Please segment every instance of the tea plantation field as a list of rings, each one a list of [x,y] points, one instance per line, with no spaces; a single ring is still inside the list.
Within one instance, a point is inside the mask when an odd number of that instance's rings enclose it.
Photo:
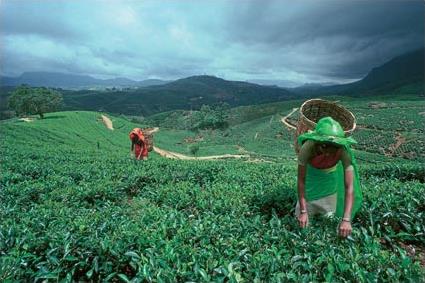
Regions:
[[[156,142],[164,148],[168,148],[181,153],[190,154],[189,148],[195,143],[199,148],[198,155],[207,155],[213,153],[249,153],[254,158],[281,162],[296,159],[293,147],[294,139],[294,132],[281,124],[281,118],[289,114],[296,107],[300,107],[303,101],[293,101],[239,107],[231,109],[228,116],[230,126],[225,130],[204,130],[196,133],[186,130],[189,124],[192,116],[190,111],[178,111],[159,114],[149,118],[148,121],[162,129],[156,136]],[[327,97],[328,100],[338,101],[354,113],[357,119],[357,127],[353,136],[360,143],[354,147],[361,152],[359,157],[366,162],[373,163],[381,161],[390,162],[397,160],[404,162],[425,162],[425,100],[421,97],[412,95],[396,97],[353,98],[347,97]],[[295,112],[289,119],[296,124],[300,112]]]
[[[236,123],[225,132],[204,132],[199,154],[247,150],[256,158],[273,162],[219,161],[190,161],[170,160],[151,154],[148,162],[138,162],[129,158],[128,131],[136,125],[122,118],[112,117],[115,130],[108,130],[99,120],[99,113],[74,111],[47,114],[45,119],[32,122],[9,120],[1,123],[0,232],[0,281],[71,282],[75,281],[146,282],[299,282],[323,281],[334,282],[359,281],[421,282],[425,280],[425,210],[424,165],[419,160],[388,156],[359,149],[355,152],[366,161],[359,161],[364,194],[363,206],[353,223],[353,235],[344,241],[336,235],[338,219],[316,218],[308,229],[300,230],[293,215],[296,199],[296,163],[291,144],[292,138],[281,125],[276,114],[259,115]],[[187,147],[200,134],[176,129],[161,129],[155,137],[156,144],[165,148],[169,145],[186,153]]]

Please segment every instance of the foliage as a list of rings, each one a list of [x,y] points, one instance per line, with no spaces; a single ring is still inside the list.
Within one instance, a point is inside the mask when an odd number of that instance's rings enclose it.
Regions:
[[[33,88],[24,85],[19,87],[13,92],[8,101],[10,106],[19,116],[24,115],[40,115],[40,118],[43,118],[45,113],[57,111],[62,104],[62,95],[58,91],[45,88]]]
[[[188,147],[189,151],[192,155],[196,155],[198,153],[199,149],[199,145],[197,144],[193,144]]]
[[[378,164],[360,166],[364,197],[364,204],[353,224],[353,236],[343,241],[336,236],[337,219],[320,218],[312,219],[312,227],[300,231],[293,215],[296,197],[296,162],[270,163],[246,163],[238,161],[209,162],[166,160],[153,154],[148,162],[138,162],[128,158],[128,132],[134,125],[121,118],[112,119],[118,130],[109,131],[98,121],[96,113],[79,111],[50,114],[44,119],[32,123],[12,122],[0,123],[1,132],[5,134],[1,144],[2,155],[0,185],[0,281],[47,281],[82,282],[92,281],[177,282],[293,282],[402,281],[421,282],[425,275],[419,259],[405,251],[405,244],[414,245],[419,250],[425,246],[424,192],[422,183],[415,179],[400,179],[398,174],[380,175],[375,171],[386,168]],[[98,140],[103,141],[99,150],[95,145]],[[265,120],[271,127],[270,119],[266,116]],[[412,167],[404,169],[421,171]],[[421,166],[412,162],[412,166]]]
[[[196,111],[191,119],[192,121],[192,130],[207,129],[224,129],[228,127],[228,122],[227,120],[228,116],[227,112],[229,108],[229,105],[225,103],[220,103],[222,104],[218,104],[211,106],[207,105],[203,105],[199,111]]]

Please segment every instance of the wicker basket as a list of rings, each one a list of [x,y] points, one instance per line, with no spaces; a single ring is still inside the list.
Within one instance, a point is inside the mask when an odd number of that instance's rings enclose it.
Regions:
[[[324,100],[320,99],[310,99],[303,103],[300,109],[300,114],[295,133],[295,150],[298,155],[300,147],[297,141],[298,136],[306,132],[315,128],[317,121],[324,117],[329,116],[335,120],[340,123],[340,124],[344,130],[346,137],[352,134],[356,127],[356,120],[354,115],[350,111],[334,102]]]
[[[151,152],[153,149],[153,133],[151,133],[152,128],[144,128],[146,129],[142,129],[144,135],[148,150],[148,152]]]

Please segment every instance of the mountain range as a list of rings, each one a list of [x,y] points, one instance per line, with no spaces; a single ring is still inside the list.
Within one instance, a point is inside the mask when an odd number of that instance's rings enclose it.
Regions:
[[[384,95],[409,93],[423,95],[424,91],[424,48],[394,58],[386,63],[371,70],[363,79],[353,83],[340,85],[324,86],[316,84],[287,89],[275,86],[268,86],[239,81],[230,81],[212,76],[194,76],[170,82],[160,81],[133,81],[123,78],[119,78],[111,80],[101,80],[86,76],[68,75],[53,73],[25,73],[18,78],[12,79],[3,77],[0,92],[0,98],[5,99],[13,88],[5,86],[4,82],[14,83],[23,82],[36,86],[73,86],[78,89],[83,85],[120,86],[123,88],[102,89],[98,90],[82,89],[77,90],[61,89],[64,99],[65,109],[91,110],[125,114],[147,116],[161,112],[179,109],[199,109],[201,105],[225,102],[232,106],[259,104],[292,99],[296,99],[332,95],[347,95],[358,97],[369,95]],[[3,102],[0,110],[7,110]],[[133,88],[126,88],[122,86],[138,86]]]
[[[76,91],[63,90],[64,101],[67,108],[71,109],[102,110],[111,112],[145,116],[161,112],[179,109],[198,109],[205,104],[209,105],[224,102],[231,106],[235,106],[255,104],[271,102],[294,98],[296,95],[282,88],[267,86],[263,86],[246,82],[234,81],[229,81],[216,77],[203,75],[201,76],[194,76],[178,80],[162,85],[150,86],[131,90],[119,91],[90,91],[86,90]]]
[[[308,88],[310,87],[299,87],[290,89],[290,91],[300,94],[307,95],[349,95],[353,96],[380,95],[391,94],[396,90],[404,87],[408,85],[413,86],[414,91],[424,93],[424,66],[425,62],[424,49],[418,49],[394,58],[380,66],[374,68],[362,79],[353,83],[329,86]]]
[[[132,80],[127,78],[101,79],[94,78],[90,76],[51,72],[26,72],[18,77],[5,77],[7,76],[0,77],[0,85],[5,86],[16,86],[24,84],[36,87],[44,86],[45,87],[50,87],[68,89],[112,88],[113,87],[119,88],[128,87],[142,87],[165,84],[170,81],[166,81],[157,79],[150,79],[139,81]]]

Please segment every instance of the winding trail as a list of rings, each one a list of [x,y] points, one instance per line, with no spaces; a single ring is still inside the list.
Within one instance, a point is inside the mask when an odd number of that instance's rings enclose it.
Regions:
[[[155,133],[156,132],[160,130],[158,129],[160,128],[156,127],[154,128],[153,128],[147,131],[145,130],[146,133],[151,134]]]
[[[111,119],[104,115],[101,115],[102,119],[103,122],[106,127],[111,130],[114,130],[112,121],[111,120]]]
[[[290,129],[292,130],[296,130],[297,126],[291,123],[287,120],[294,112],[298,110],[298,108],[293,108],[291,112],[287,115],[285,117],[281,118],[281,122]]]
[[[170,159],[189,160],[215,160],[219,159],[238,158],[248,158],[251,156],[246,154],[240,155],[228,154],[220,155],[206,156],[198,157],[188,156],[183,154],[165,150],[157,147],[153,145],[153,150],[157,153],[162,156]],[[158,126],[149,131],[151,134],[155,132],[160,131],[159,130]]]
[[[35,120],[32,118],[21,118],[18,120],[22,121],[27,122],[32,122]]]
[[[159,148],[154,146],[153,149],[155,152],[164,157],[172,159],[187,160],[213,160],[217,159],[236,158],[249,158],[249,155],[237,155],[229,154],[219,155],[207,156],[197,157],[189,156],[182,154],[165,150]]]

